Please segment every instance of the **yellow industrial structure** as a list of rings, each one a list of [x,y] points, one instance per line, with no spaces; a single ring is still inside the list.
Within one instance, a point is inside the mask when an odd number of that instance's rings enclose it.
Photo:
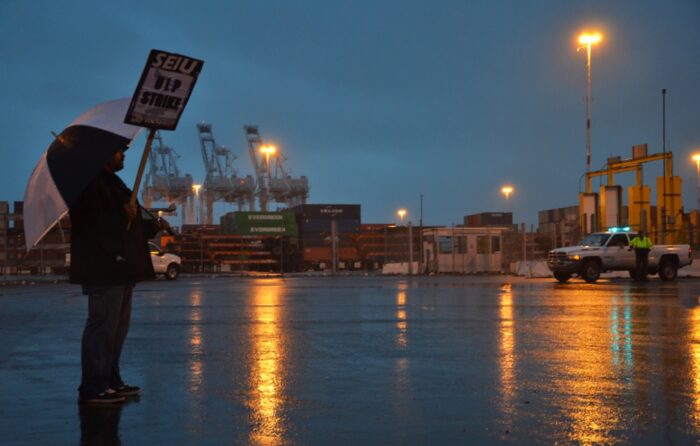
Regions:
[[[579,194],[579,207],[582,235],[601,229],[616,226],[629,226],[636,231],[642,229],[650,234],[656,243],[669,244],[681,242],[683,238],[682,197],[681,198],[682,181],[681,177],[673,175],[673,157],[671,151],[647,156],[647,144],[633,146],[633,158],[624,160],[619,157],[609,157],[606,169],[586,172],[586,191]],[[651,190],[649,186],[644,184],[643,165],[655,161],[664,161],[664,175],[656,179],[656,208],[651,207]],[[627,190],[628,203],[626,217],[623,212],[622,187],[615,184],[615,174],[636,171],[636,183]],[[592,178],[607,176],[607,185],[602,185],[599,193],[593,192]]]

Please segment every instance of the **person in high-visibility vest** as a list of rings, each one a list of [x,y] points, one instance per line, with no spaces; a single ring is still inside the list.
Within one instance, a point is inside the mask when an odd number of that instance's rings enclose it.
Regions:
[[[651,240],[645,235],[644,231],[640,230],[636,236],[631,241],[629,246],[635,250],[636,265],[635,272],[635,281],[648,281],[647,277],[648,265],[648,257],[652,244]]]

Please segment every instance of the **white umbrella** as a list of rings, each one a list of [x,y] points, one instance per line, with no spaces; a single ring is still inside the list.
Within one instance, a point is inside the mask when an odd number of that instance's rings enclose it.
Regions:
[[[87,185],[97,176],[105,164],[120,149],[125,149],[143,128],[123,123],[131,98],[125,98],[100,104],[82,114],[61,132],[51,144],[41,158],[31,174],[25,191],[24,204],[24,226],[27,251],[35,246],[54,225],[59,220],[66,215]]]

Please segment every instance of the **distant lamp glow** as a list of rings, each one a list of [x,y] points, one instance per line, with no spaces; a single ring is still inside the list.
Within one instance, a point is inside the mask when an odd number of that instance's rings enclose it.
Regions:
[[[399,216],[401,223],[403,223],[404,218],[407,213],[406,209],[402,208],[397,211],[397,215]]]
[[[260,147],[260,152],[265,155],[268,156],[275,154],[277,149],[275,146],[269,145],[265,145]]]
[[[579,43],[583,45],[590,45],[598,43],[602,40],[602,36],[601,34],[596,32],[597,33],[584,33],[579,36]]]
[[[508,185],[501,187],[501,193],[505,196],[506,200],[508,200],[510,195],[512,194],[514,190],[512,186]]]
[[[270,156],[275,154],[277,150],[276,146],[270,145],[264,145],[260,147],[260,152],[264,155],[265,155],[266,164],[266,168],[269,173]]]
[[[203,186],[199,184],[193,184],[192,186],[192,190],[193,190],[196,196],[198,196],[200,188]]]

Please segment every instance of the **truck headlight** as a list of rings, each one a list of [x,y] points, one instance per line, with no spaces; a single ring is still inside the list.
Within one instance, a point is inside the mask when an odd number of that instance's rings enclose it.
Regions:
[[[580,260],[580,255],[570,255],[567,257],[571,260],[575,260],[576,261]]]

